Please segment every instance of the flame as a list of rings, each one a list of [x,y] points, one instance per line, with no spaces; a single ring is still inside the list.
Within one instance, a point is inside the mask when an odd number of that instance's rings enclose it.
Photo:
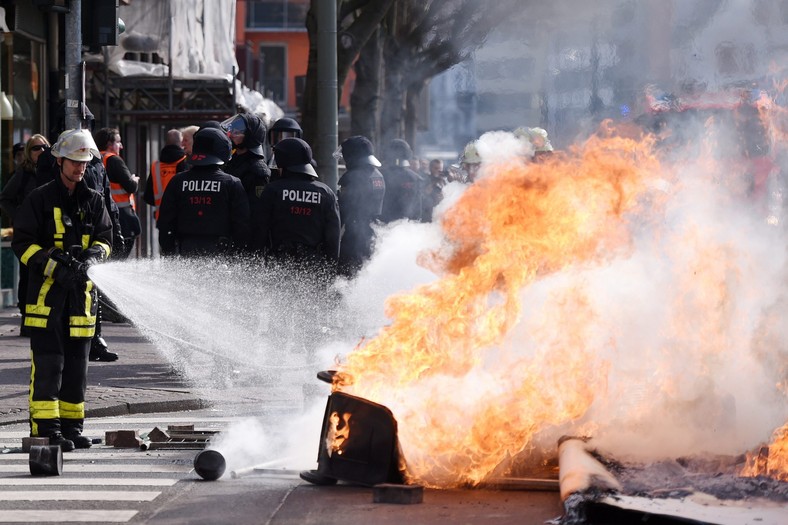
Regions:
[[[772,442],[767,446],[760,447],[757,453],[748,453],[746,457],[746,465],[742,470],[741,475],[746,477],[767,476],[783,481],[788,481],[788,423],[774,431],[772,438]]]
[[[351,418],[351,413],[344,413],[340,414],[334,410],[329,417],[329,426],[326,434],[325,443],[328,456],[330,457],[335,453],[342,455],[343,451],[343,447],[350,435],[350,429],[349,422]]]
[[[513,343],[506,336],[520,322],[525,305],[521,304],[522,288],[567,268],[600,264],[632,249],[626,220],[646,200],[659,200],[654,190],[664,174],[653,152],[653,140],[620,137],[605,125],[600,133],[579,147],[534,165],[514,161],[483,166],[486,176],[467,189],[455,206],[444,215],[442,225],[447,243],[446,248],[426,255],[422,262],[443,274],[438,281],[388,299],[386,313],[393,320],[378,336],[353,350],[335,378],[335,388],[387,405],[399,420],[399,435],[411,474],[424,482],[441,486],[480,482],[503,460],[521,451],[541,428],[577,420],[588,410],[596,396],[605,392],[608,363],[599,357],[599,346],[612,345],[611,341],[596,341],[594,308],[589,307],[584,289],[573,289],[549,304],[528,328],[534,344],[517,352],[506,351]],[[562,332],[553,331],[555,319],[564,319]]]

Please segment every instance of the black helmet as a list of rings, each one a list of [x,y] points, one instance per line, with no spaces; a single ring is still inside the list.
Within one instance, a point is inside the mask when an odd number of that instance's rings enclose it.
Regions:
[[[301,138],[286,138],[282,140],[274,146],[274,154],[276,163],[278,167],[286,171],[306,174],[311,176],[317,178],[318,176],[312,164],[312,151],[310,146]]]
[[[410,146],[404,139],[392,139],[389,144],[387,151],[387,160],[392,163],[404,166],[408,166],[410,165],[409,161],[414,157]]]
[[[382,166],[380,162],[375,156],[372,143],[365,136],[354,136],[345,140],[340,147],[341,151],[341,155],[344,159],[347,165],[356,164],[366,164],[378,167]]]
[[[199,130],[194,134],[192,152],[190,163],[195,166],[216,165],[221,165],[230,160],[232,149],[232,143],[222,130],[214,128],[204,128]]]
[[[221,128],[225,130],[228,134],[243,134],[244,138],[239,147],[247,149],[254,154],[260,156],[264,156],[262,145],[265,140],[266,134],[266,128],[261,118],[252,113],[239,113],[221,123]]]
[[[284,117],[277,120],[271,127],[268,132],[268,141],[270,145],[274,145],[283,139],[289,137],[302,138],[303,131],[298,122],[291,118]]]

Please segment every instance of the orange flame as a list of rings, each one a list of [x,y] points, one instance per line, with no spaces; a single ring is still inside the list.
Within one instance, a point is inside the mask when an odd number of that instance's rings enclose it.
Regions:
[[[758,453],[748,453],[745,467],[742,470],[741,475],[746,477],[767,476],[784,481],[788,481],[788,422],[785,425],[775,431],[772,438],[772,442],[767,446],[760,447]]]
[[[386,314],[393,320],[378,336],[353,350],[335,378],[335,388],[387,405],[399,420],[399,435],[411,474],[425,483],[444,486],[480,482],[507,458],[522,450],[545,425],[560,425],[582,417],[599,393],[604,393],[607,363],[597,357],[594,339],[594,312],[586,303],[581,289],[553,301],[544,316],[566,320],[561,334],[535,321],[528,328],[533,347],[517,353],[506,352],[508,332],[517,324],[526,305],[521,304],[522,288],[570,266],[594,265],[631,249],[626,221],[646,197],[656,198],[657,177],[663,176],[650,137],[639,141],[615,135],[605,126],[600,134],[565,154],[558,153],[544,163],[525,165],[516,161],[484,167],[488,174],[469,188],[441,221],[448,244],[443,250],[424,256],[424,263],[444,274],[438,281],[388,299]]]

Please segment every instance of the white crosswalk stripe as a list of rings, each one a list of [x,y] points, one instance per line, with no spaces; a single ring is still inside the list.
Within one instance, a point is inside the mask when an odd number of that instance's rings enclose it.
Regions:
[[[29,455],[21,452],[22,439],[29,433],[16,427],[0,430],[0,523],[23,522],[53,523],[84,522],[124,523],[135,517],[143,506],[155,500],[182,480],[198,478],[193,472],[193,460],[199,450],[162,449],[142,451],[135,448],[118,448],[95,444],[92,448],[64,453],[62,474],[58,476],[34,476],[30,474]],[[141,416],[129,417],[94,418],[86,420],[84,435],[105,438],[106,432],[120,430],[136,430],[143,434],[156,427],[166,431],[168,425],[194,424],[195,430],[223,430],[236,419],[223,417],[194,419],[180,415],[172,417],[159,414],[147,418]]]

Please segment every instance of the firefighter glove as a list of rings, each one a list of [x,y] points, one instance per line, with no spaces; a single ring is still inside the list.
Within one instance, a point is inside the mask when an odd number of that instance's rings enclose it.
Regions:
[[[50,258],[47,264],[47,268],[51,268],[50,273],[46,274],[52,277],[58,284],[65,288],[72,288],[79,280],[77,273],[72,265]]]

